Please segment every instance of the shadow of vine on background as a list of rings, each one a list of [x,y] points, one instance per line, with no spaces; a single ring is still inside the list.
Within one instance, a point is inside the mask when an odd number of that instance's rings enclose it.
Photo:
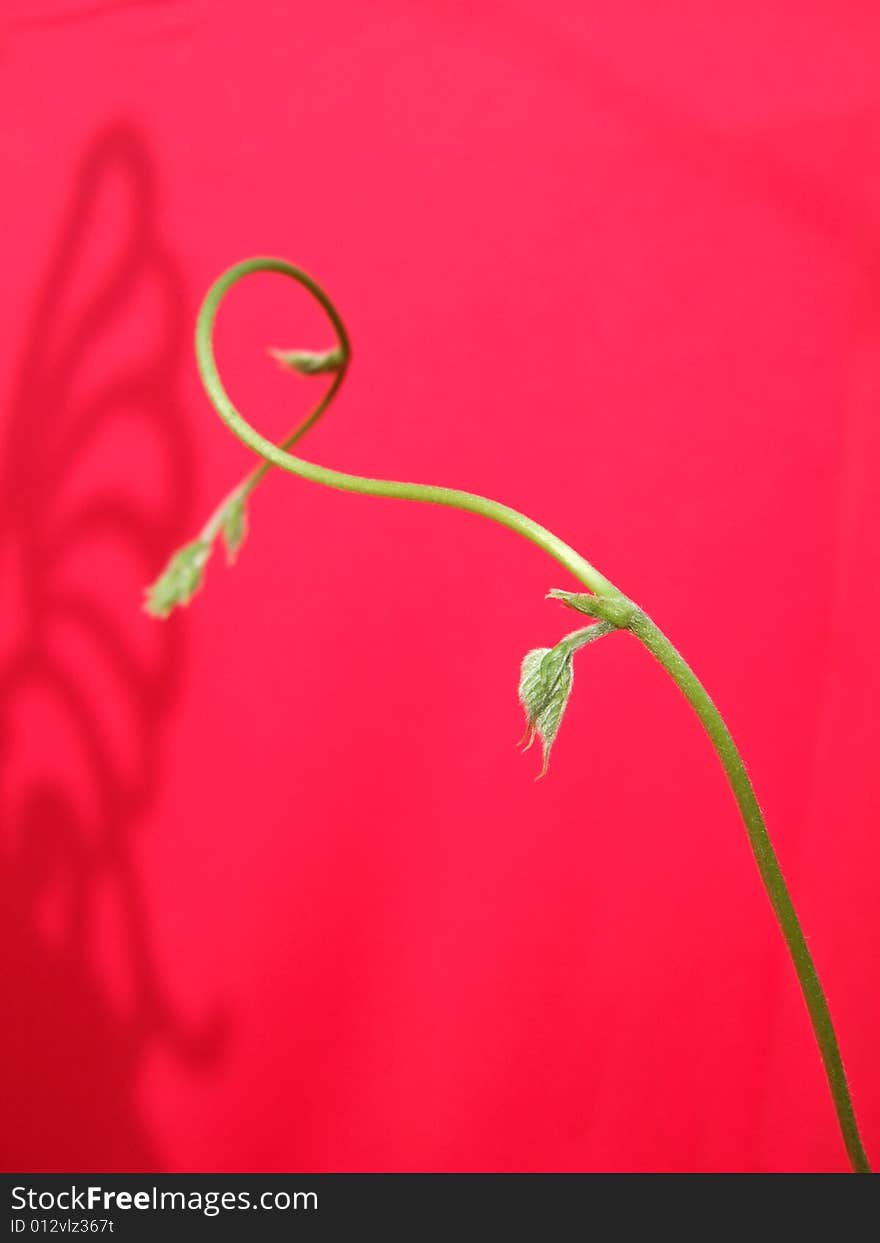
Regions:
[[[164,991],[151,939],[150,916],[138,858],[140,835],[157,829],[150,820],[162,767],[163,736],[186,656],[180,626],[155,627],[137,614],[138,593],[188,526],[193,461],[177,390],[189,327],[181,274],[158,229],[156,184],[147,147],[135,127],[121,123],[101,131],[85,152],[53,255],[42,280],[11,397],[0,479],[0,575],[5,603],[0,631],[0,918],[8,1010],[6,1044],[10,1084],[3,1102],[3,1168],[23,1170],[157,1170],[163,1163],[138,1099],[139,1081],[149,1056],[160,1050],[192,1069],[220,1056],[226,1023],[218,1013],[190,1032]]]

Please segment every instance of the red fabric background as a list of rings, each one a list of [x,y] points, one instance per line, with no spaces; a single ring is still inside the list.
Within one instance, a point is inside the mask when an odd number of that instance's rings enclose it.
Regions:
[[[345,393],[304,451],[341,469],[464,486],[512,503],[571,541],[654,615],[705,678],[745,752],[832,1004],[868,1149],[880,1158],[877,695],[880,147],[880,21],[875,3],[664,5],[343,3],[6,0],[0,40],[3,190],[0,804],[2,855],[4,1167],[51,1170],[838,1170],[846,1161],[805,1011],[721,772],[689,708],[637,644],[619,636],[585,652],[547,781],[516,750],[518,660],[572,625],[543,595],[567,576],[512,534],[461,514],[333,493],[289,478],[271,478],[252,506],[252,533],[234,572],[216,560],[194,607],[162,628],[139,613],[140,589],[250,463],[203,400],[189,346],[197,299],[223,266],[250,253],[281,253],[315,273],[347,316],[356,355]],[[279,435],[302,415],[321,384],[281,376],[262,347],[329,345],[322,316],[284,281],[258,277],[224,309],[218,346],[233,394],[263,430]]]

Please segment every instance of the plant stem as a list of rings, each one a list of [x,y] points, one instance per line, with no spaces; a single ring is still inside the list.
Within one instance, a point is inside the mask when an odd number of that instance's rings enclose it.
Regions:
[[[212,337],[217,310],[226,292],[243,277],[254,272],[275,272],[299,282],[317,298],[335,327],[344,360],[350,356],[349,338],[339,315],[322,289],[305,273],[282,259],[256,258],[236,264],[221,275],[207,293],[197,320],[195,343],[198,364],[205,389],[218,414],[237,437],[268,463],[314,482],[345,491],[442,505],[477,514],[511,529],[549,554],[595,595],[588,611],[608,624],[631,631],[655,657],[694,707],[724,768],[741,813],[759,872],[786,942],[802,990],[823,1061],[846,1150],[856,1173],[870,1170],[858,1129],[837,1041],[826,1000],[745,767],[721,715],[692,670],[657,626],[598,570],[554,534],[517,511],[488,498],[455,489],[363,477],[332,470],[294,456],[262,437],[236,410],[225,391],[215,361]],[[323,411],[341,381],[341,372],[315,414],[293,435],[296,439]],[[265,464],[246,481],[252,487],[268,468]]]
[[[839,1048],[825,995],[773,847],[752,785],[739,752],[721,715],[706,690],[672,643],[644,613],[637,611],[628,627],[651,653],[678,686],[695,710],[723,766],[740,811],[759,872],[788,948],[800,985],[819,1047],[844,1142],[853,1170],[860,1173],[870,1173],[870,1167],[860,1136]]]

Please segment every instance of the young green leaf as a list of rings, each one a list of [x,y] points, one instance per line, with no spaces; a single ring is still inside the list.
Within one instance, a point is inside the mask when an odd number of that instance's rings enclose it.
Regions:
[[[543,764],[540,776],[545,775],[548,767],[550,751],[558,730],[573,685],[573,657],[575,652],[618,629],[614,623],[600,622],[568,634],[553,649],[543,648],[535,649],[527,653],[522,662],[519,689],[519,697],[526,713],[525,750],[531,746],[536,736],[541,738],[543,753]]]
[[[230,565],[235,562],[239,550],[247,534],[248,524],[245,498],[240,494],[235,494],[225,507],[223,512],[222,525],[223,536],[227,554],[227,561]]]
[[[344,363],[343,351],[338,347],[327,351],[317,352],[300,350],[286,351],[270,348],[268,353],[284,368],[294,370],[305,376],[337,372]]]
[[[211,543],[203,539],[197,539],[181,548],[174,554],[157,580],[147,590],[144,609],[154,617],[165,618],[178,606],[186,605],[201,585],[205,567],[212,549]]]
[[[573,683],[573,664],[571,647],[564,642],[552,649],[540,648],[528,652],[522,662],[519,689],[519,697],[526,714],[525,750],[531,746],[536,736],[541,740],[543,756],[542,768],[539,777],[546,775],[551,748],[557,734]]]

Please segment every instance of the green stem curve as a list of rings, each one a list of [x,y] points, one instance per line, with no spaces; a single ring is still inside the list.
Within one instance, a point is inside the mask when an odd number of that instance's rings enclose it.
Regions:
[[[288,262],[275,258],[258,257],[235,264],[218,278],[207,293],[197,319],[195,349],[202,380],[208,395],[220,416],[237,437],[267,462],[313,482],[344,491],[442,505],[481,515],[514,530],[546,552],[598,595],[616,597],[622,594],[587,561],[550,531],[511,508],[479,495],[451,488],[363,477],[326,468],[293,455],[261,436],[240,414],[229,399],[218,372],[213,350],[212,333],[218,307],[231,286],[247,275],[257,272],[271,272],[287,276],[304,286],[315,296],[327,313],[337,333],[340,346],[347,358],[350,351],[347,334],[340,318],[327,296],[308,275]]]
[[[335,373],[332,382],[313,409],[280,443],[278,449],[289,450],[316,424],[332,403],[344,380],[351,357],[351,346],[344,324],[332,303],[321,288],[305,272],[286,264],[287,274],[292,276],[312,294],[326,312],[336,332],[342,361]],[[268,460],[264,460],[245,479],[223,498],[201,530],[200,538],[208,542],[215,540],[223,524],[224,513],[233,497],[246,498],[252,493],[273,466]],[[248,269],[238,274],[245,275],[250,271],[275,270],[249,266],[254,261],[248,261],[235,267]]]
[[[483,496],[451,488],[364,477],[333,470],[295,456],[264,438],[242,417],[228,397],[218,372],[213,347],[213,330],[218,308],[228,290],[245,276],[257,272],[278,273],[303,285],[323,307],[336,331],[344,363],[322,402],[286,443],[290,444],[312,426],[337,392],[351,351],[344,323],[327,295],[304,271],[281,259],[259,256],[233,265],[214,282],[203,301],[196,324],[195,350],[202,381],[213,406],[233,433],[265,461],[245,483],[249,492],[272,465],[319,484],[349,492],[442,505],[477,514],[509,528],[546,552],[597,597],[592,613],[634,634],[659,662],[692,705],[707,734],[724,769],[741,814],[758,870],[792,959],[824,1065],[843,1140],[854,1172],[871,1172],[860,1136],[839,1048],[826,999],[745,766],[721,714],[692,670],[658,627],[612,583],[576,551],[544,527],[515,510]]]

